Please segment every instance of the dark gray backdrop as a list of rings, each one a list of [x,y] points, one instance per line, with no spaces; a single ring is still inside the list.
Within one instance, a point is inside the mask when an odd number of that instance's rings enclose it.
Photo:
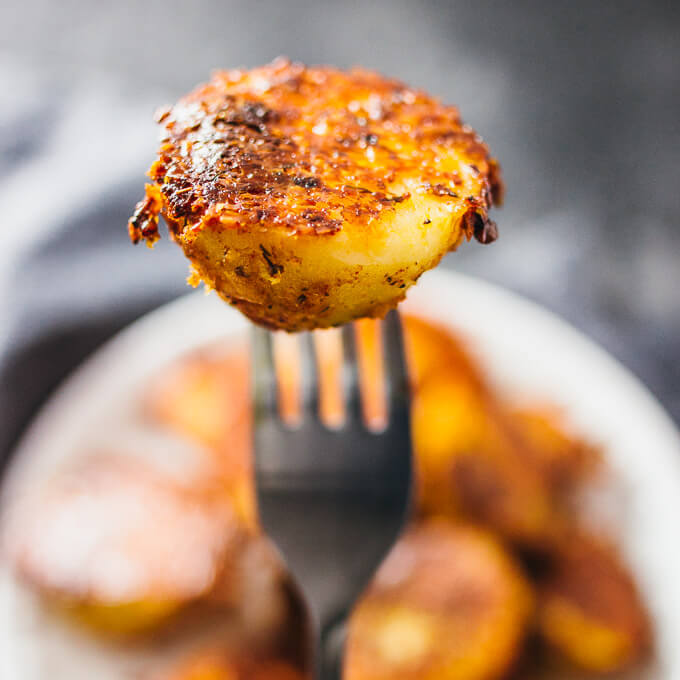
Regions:
[[[502,238],[490,248],[466,247],[443,265],[478,274],[545,303],[593,336],[643,378],[680,420],[680,229],[680,2],[519,1],[515,2],[429,1],[311,2],[277,0],[238,2],[26,0],[5,2],[0,10],[0,201],[3,218],[0,257],[0,455],[5,453],[46,393],[80,360],[120,326],[161,302],[184,292],[185,262],[165,241],[154,255],[127,245],[124,227],[156,145],[151,113],[156,105],[169,102],[207,76],[211,68],[261,64],[282,53],[304,61],[373,67],[427,89],[461,107],[464,119],[480,130],[503,163],[508,189],[506,207],[496,213]]]

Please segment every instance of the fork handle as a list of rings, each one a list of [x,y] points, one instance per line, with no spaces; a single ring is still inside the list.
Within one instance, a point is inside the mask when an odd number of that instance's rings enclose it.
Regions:
[[[316,658],[316,680],[341,680],[343,671],[343,663],[346,644],[346,620],[342,619],[328,626],[324,627],[319,636],[318,648]]]

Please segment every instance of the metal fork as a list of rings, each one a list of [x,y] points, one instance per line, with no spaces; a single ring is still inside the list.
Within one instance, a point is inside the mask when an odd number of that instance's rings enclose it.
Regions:
[[[345,423],[338,429],[328,429],[318,416],[319,394],[314,347],[310,333],[301,334],[302,423],[295,428],[283,423],[278,414],[276,378],[271,333],[256,327],[253,333],[253,364],[255,475],[260,524],[280,551],[307,606],[310,624],[312,664],[316,680],[341,680],[346,618],[405,524],[410,504],[412,471],[408,385],[400,318],[393,310],[382,324],[387,424],[380,432],[371,431],[363,422],[355,334],[351,325],[342,328]]]

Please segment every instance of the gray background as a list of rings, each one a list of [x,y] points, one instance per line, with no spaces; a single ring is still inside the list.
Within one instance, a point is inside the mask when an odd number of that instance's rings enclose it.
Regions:
[[[3,4],[0,13],[0,202],[3,218],[0,258],[0,453],[6,450],[45,395],[72,367],[116,329],[153,306],[184,291],[185,262],[177,250],[164,242],[154,255],[126,243],[124,223],[141,190],[143,174],[153,154],[156,138],[151,112],[206,78],[212,68],[262,64],[280,54],[312,63],[360,64],[392,74],[460,106],[464,119],[480,131],[502,163],[508,188],[506,206],[495,214],[502,236],[492,247],[468,246],[445,260],[444,266],[467,271],[517,290],[555,310],[595,338],[637,373],[680,421],[680,229],[680,2],[567,2],[375,1],[371,2],[283,1],[220,2],[28,0]]]

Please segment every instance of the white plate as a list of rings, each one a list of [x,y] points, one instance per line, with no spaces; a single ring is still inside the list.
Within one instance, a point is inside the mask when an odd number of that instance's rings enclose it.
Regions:
[[[443,271],[431,272],[410,293],[405,308],[436,319],[464,333],[499,385],[519,394],[542,398],[562,406],[575,426],[591,438],[603,444],[609,465],[625,491],[624,511],[617,515],[617,532],[651,610],[656,626],[658,666],[644,675],[651,680],[680,679],[680,440],[673,424],[645,387],[606,353],[568,325],[537,306],[489,284]],[[47,475],[60,461],[116,432],[122,418],[128,418],[139,387],[163,365],[187,351],[247,327],[243,318],[214,297],[194,293],[151,313],[114,338],[75,372],[46,404],[19,445],[5,485],[5,495]],[[115,680],[130,676],[132,666],[121,652],[91,640],[44,612],[25,591],[19,588],[4,569],[0,574],[0,677],[15,680],[90,680]]]

